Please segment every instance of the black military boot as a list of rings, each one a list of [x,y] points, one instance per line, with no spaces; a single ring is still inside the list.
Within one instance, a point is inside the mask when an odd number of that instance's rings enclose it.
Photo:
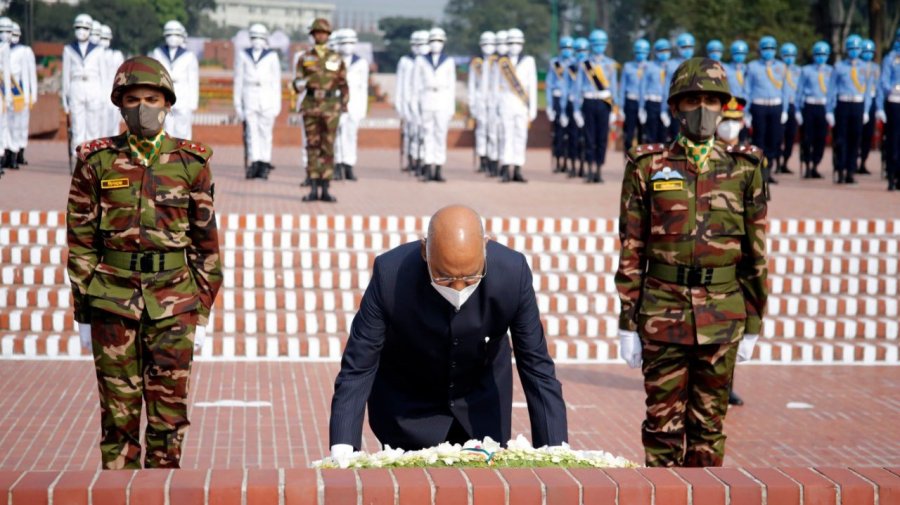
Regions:
[[[744,401],[732,390],[729,391],[729,396],[728,401],[729,405],[741,406],[744,405]]]
[[[338,181],[343,179],[343,165],[342,163],[338,163],[334,165],[333,177],[332,180]]]
[[[310,193],[302,198],[302,201],[307,202],[317,201],[319,198],[318,193],[319,179],[314,179],[310,181]]]
[[[559,173],[564,173],[568,172],[568,158],[566,157],[562,157],[561,159],[561,163]]]
[[[816,165],[810,164],[812,172],[811,177],[814,179],[821,179],[824,177],[818,172],[818,168]]]
[[[245,172],[245,179],[252,179],[255,177],[258,170],[258,162],[253,161],[247,168]]]
[[[432,180],[436,182],[446,182],[446,180],[442,177],[441,172],[442,168],[441,165],[436,165],[435,168],[434,174]]]
[[[527,183],[527,180],[522,176],[521,171],[521,167],[519,166],[515,166],[514,169],[514,174],[512,179],[514,182]]]
[[[18,170],[19,168],[17,153],[13,153],[12,151],[7,151],[9,154],[9,168],[14,170]]]
[[[500,183],[507,183],[511,181],[510,174],[510,169],[509,165],[502,165],[500,168]]]
[[[432,174],[431,166],[429,165],[423,165],[421,174],[420,179],[423,182],[428,182],[431,180]]]
[[[353,166],[351,165],[345,165],[345,179],[349,181],[357,181],[357,179],[353,172]]]
[[[324,202],[333,203],[337,202],[337,200],[334,196],[330,195],[328,189],[329,189],[330,181],[324,179],[319,182],[322,188],[321,194],[319,200]]]
[[[864,164],[861,163],[856,173],[859,175],[871,175],[871,172],[866,168]]]
[[[17,156],[17,160],[19,165],[28,165],[28,163],[24,156],[24,148],[23,148],[18,151]]]
[[[897,187],[897,183],[895,178],[889,175],[888,180],[888,186],[887,190],[890,192],[896,191]]]
[[[604,183],[604,181],[602,177],[601,172],[602,167],[600,166],[599,165],[593,175],[592,182],[597,184]]]
[[[257,172],[256,177],[264,180],[268,179],[269,172],[271,171],[272,167],[268,162],[259,162],[259,168]]]
[[[784,158],[780,161],[779,165],[777,174],[778,173],[789,174],[793,174],[793,170],[792,172],[787,166],[788,162],[788,158]]]
[[[2,168],[11,168],[12,154],[11,150],[7,149],[4,152],[2,159],[2,162],[0,162],[0,166],[2,166]]]
[[[839,170],[835,170],[833,173],[833,182],[836,184],[843,184],[844,182],[844,176],[843,171]]]

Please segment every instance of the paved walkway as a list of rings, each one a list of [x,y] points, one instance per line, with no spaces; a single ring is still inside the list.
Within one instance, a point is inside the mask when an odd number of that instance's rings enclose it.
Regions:
[[[359,182],[335,182],[333,191],[340,201],[336,204],[305,204],[299,200],[306,191],[298,186],[305,174],[300,168],[300,149],[275,148],[273,163],[278,167],[267,181],[246,181],[243,176],[241,147],[231,145],[214,146],[213,162],[218,212],[293,214],[429,215],[442,206],[452,203],[469,204],[485,216],[518,217],[595,217],[616,218],[619,212],[620,186],[624,163],[621,153],[610,151],[604,174],[607,184],[589,185],[551,173],[549,151],[530,150],[524,172],[530,183],[504,185],[474,173],[470,150],[451,150],[444,174],[450,182],[423,184],[400,172],[397,151],[376,149],[362,150],[357,171]],[[826,179],[815,181],[802,180],[793,175],[779,177],[782,183],[774,187],[770,213],[771,218],[896,218],[900,202],[900,192],[888,193],[877,175],[859,177],[860,185],[851,187],[836,186]],[[10,171],[0,181],[0,208],[7,210],[64,210],[69,185],[64,142],[31,142],[27,152],[31,164],[18,173]],[[877,173],[878,153],[873,153],[869,168]],[[831,168],[823,165],[822,174],[830,174]]]
[[[732,408],[727,419],[728,451],[725,463],[730,466],[900,466],[900,401],[896,394],[900,386],[900,367],[806,367],[738,366],[736,386],[748,404]],[[183,468],[297,468],[324,456],[328,442],[328,419],[333,380],[339,365],[318,363],[196,362],[191,385],[191,428],[186,441]],[[99,467],[99,412],[93,368],[89,362],[2,361],[0,367],[0,470],[91,470]],[[557,368],[568,406],[570,443],[577,448],[599,448],[642,462],[639,424],[643,418],[643,393],[639,372],[620,365],[564,365]],[[512,432],[531,435],[521,389],[516,385]],[[367,426],[364,433],[365,450],[378,448]],[[247,402],[246,406],[215,406],[226,399]],[[791,401],[806,407],[791,409]]]

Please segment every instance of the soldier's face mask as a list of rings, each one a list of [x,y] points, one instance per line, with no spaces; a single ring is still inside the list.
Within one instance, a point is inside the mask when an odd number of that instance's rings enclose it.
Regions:
[[[100,44],[101,47],[105,48],[109,48],[111,43],[110,39],[101,39]]]
[[[717,51],[716,51],[709,53],[708,57],[713,60],[719,62],[721,61],[722,57],[722,53]]]
[[[734,63],[736,63],[740,64],[744,63],[746,59],[746,55],[742,53],[736,53],[738,54],[734,54],[732,58]]]
[[[710,98],[701,94],[699,97],[689,97],[679,103],[679,108],[676,112],[675,116],[678,120],[682,131],[692,142],[704,142],[714,135],[721,120],[721,101],[717,98]]]
[[[774,59],[775,58],[776,50],[774,49],[763,49],[760,51],[761,57],[764,61],[770,61]]]
[[[84,42],[88,40],[90,36],[90,30],[87,28],[75,28],[75,38],[80,42]]]
[[[692,46],[684,46],[679,49],[680,56],[685,59],[689,59],[693,57],[694,51],[694,47]]]
[[[818,65],[822,65],[826,63],[828,59],[828,55],[824,55],[820,54],[818,55],[814,55],[813,58],[814,63]]]
[[[794,65],[796,60],[796,56],[784,56],[783,59],[784,63],[788,65]]]
[[[98,33],[91,33],[89,36],[89,42],[96,45],[100,43],[100,34]]]
[[[121,114],[130,133],[139,137],[153,137],[162,130],[167,113],[166,106],[152,106],[142,102],[136,106],[120,108]]]
[[[514,43],[509,45],[509,54],[512,56],[516,56],[516,57],[522,54],[523,49],[523,45],[518,43]]]
[[[656,60],[660,62],[665,62],[669,60],[671,55],[670,51],[661,51],[656,53]]]
[[[716,132],[717,136],[722,140],[729,143],[733,142],[738,139],[741,130],[744,124],[740,121],[732,120],[723,120],[718,126]]]
[[[166,46],[170,48],[175,48],[180,47],[183,43],[183,38],[179,35],[172,34],[165,37]]]
[[[636,53],[635,54],[635,60],[639,62],[643,62],[647,60],[648,56],[648,54],[643,52],[638,52]]]
[[[428,46],[431,52],[437,54],[441,53],[444,47],[444,43],[440,41],[432,41],[430,42],[429,42]]]
[[[11,41],[12,37],[11,32],[7,31],[3,31],[1,32],[0,33],[0,41],[5,42],[7,42]]]
[[[864,61],[868,62],[873,60],[874,58],[874,52],[870,52],[866,51],[868,52],[863,52],[861,55],[861,59]]]
[[[340,51],[342,55],[346,56],[350,56],[354,54],[355,48],[355,43],[342,43],[340,46]]]
[[[563,59],[571,59],[574,55],[574,50],[570,48],[564,48],[566,49],[562,49],[560,54]]]
[[[501,43],[497,45],[497,54],[502,55],[507,55],[509,51],[509,46],[505,43]]]
[[[496,50],[496,46],[493,44],[485,44],[481,46],[481,47],[483,54],[489,56],[494,54]]]
[[[265,48],[265,40],[261,38],[252,38],[251,41],[251,45],[252,49],[257,51],[261,50]]]

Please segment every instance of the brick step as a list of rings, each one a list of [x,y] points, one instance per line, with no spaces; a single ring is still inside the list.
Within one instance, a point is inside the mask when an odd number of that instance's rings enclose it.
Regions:
[[[203,359],[279,359],[340,361],[347,337],[331,334],[300,335],[280,333],[273,335],[252,336],[229,333],[214,332],[209,334],[199,357]],[[754,359],[762,363],[795,363],[799,364],[820,363],[846,363],[897,364],[900,347],[896,342],[884,342],[832,341],[820,339],[802,340],[779,338],[762,338],[754,349]],[[89,358],[90,352],[81,348],[77,332],[0,332],[0,359],[21,358]],[[614,338],[591,339],[579,338],[547,337],[549,354],[558,362],[589,362],[604,363],[621,362],[618,357],[618,340]]]
[[[218,310],[249,310],[271,311],[278,310],[331,311],[335,310],[354,311],[358,308],[364,290],[283,289],[239,289],[225,288],[220,293],[214,306]],[[850,316],[895,317],[900,315],[897,296],[799,295],[774,294],[769,297],[767,315],[810,316]],[[612,314],[617,312],[619,301],[616,293],[604,294],[540,293],[536,294],[538,305],[542,313],[583,314]],[[71,306],[70,287],[20,287],[16,288],[0,288],[0,308],[21,309],[52,309],[67,308]]]
[[[238,309],[234,310],[213,310],[210,319],[210,330],[216,332],[274,335],[279,333],[298,334],[313,334],[322,331],[327,333],[348,334],[356,310],[320,310],[306,311],[290,310]],[[791,338],[861,339],[875,339],[894,340],[898,339],[898,322],[896,316],[853,317],[851,316],[769,316],[765,318],[763,334]],[[611,337],[617,335],[618,319],[614,311],[604,313],[590,314],[546,312],[540,316],[547,336],[584,337]],[[0,314],[0,330],[23,331],[74,331],[76,327],[71,309],[43,309],[27,308],[7,310]]]
[[[377,231],[421,233],[426,230],[429,218],[424,216],[396,216],[294,215],[221,213],[217,215],[220,228],[224,230],[251,230],[258,229],[281,230],[310,229],[323,230]],[[848,235],[891,234],[900,234],[900,220],[896,219],[770,219],[769,234],[828,236],[834,234]],[[491,233],[575,233],[592,234],[617,232],[618,222],[615,218],[491,217],[485,219],[485,229]],[[65,212],[3,210],[0,214],[0,224],[17,226],[21,225],[61,227],[65,226]]]

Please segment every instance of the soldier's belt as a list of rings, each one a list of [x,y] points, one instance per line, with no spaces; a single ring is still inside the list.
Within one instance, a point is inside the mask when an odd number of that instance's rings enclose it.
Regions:
[[[805,103],[811,105],[824,105],[828,102],[826,98],[821,98],[809,97],[805,99]]]
[[[340,90],[327,90],[316,89],[312,90],[309,90],[308,93],[311,91],[313,97],[317,99],[337,98],[341,96]]]
[[[782,104],[782,99],[778,98],[772,98],[768,99],[762,98],[754,99],[752,101],[752,105],[767,106],[778,106]]]
[[[838,101],[842,102],[853,103],[862,103],[865,99],[864,95],[843,94],[838,96]]]
[[[137,272],[147,273],[151,273],[180,268],[186,264],[185,255],[184,250],[180,251],[162,253],[154,252],[134,253],[130,252],[114,251],[104,251],[102,262],[114,267]]]
[[[662,96],[660,95],[646,95],[645,97],[645,101],[654,102],[662,102]]]
[[[892,93],[888,96],[887,101],[891,103],[900,103],[900,92],[896,93]]]
[[[639,99],[639,95],[635,93],[630,93],[626,94],[626,99],[636,101],[640,100]]]
[[[679,266],[653,262],[649,264],[648,274],[660,280],[686,286],[703,286],[730,282],[736,280],[736,268],[734,265],[725,267],[711,268]]]
[[[552,93],[552,96],[555,97],[561,97],[562,95],[562,91],[558,90],[554,90]]]
[[[583,98],[588,99],[596,99],[603,100],[610,99],[612,96],[610,90],[602,90],[604,91],[586,92],[583,94]]]

